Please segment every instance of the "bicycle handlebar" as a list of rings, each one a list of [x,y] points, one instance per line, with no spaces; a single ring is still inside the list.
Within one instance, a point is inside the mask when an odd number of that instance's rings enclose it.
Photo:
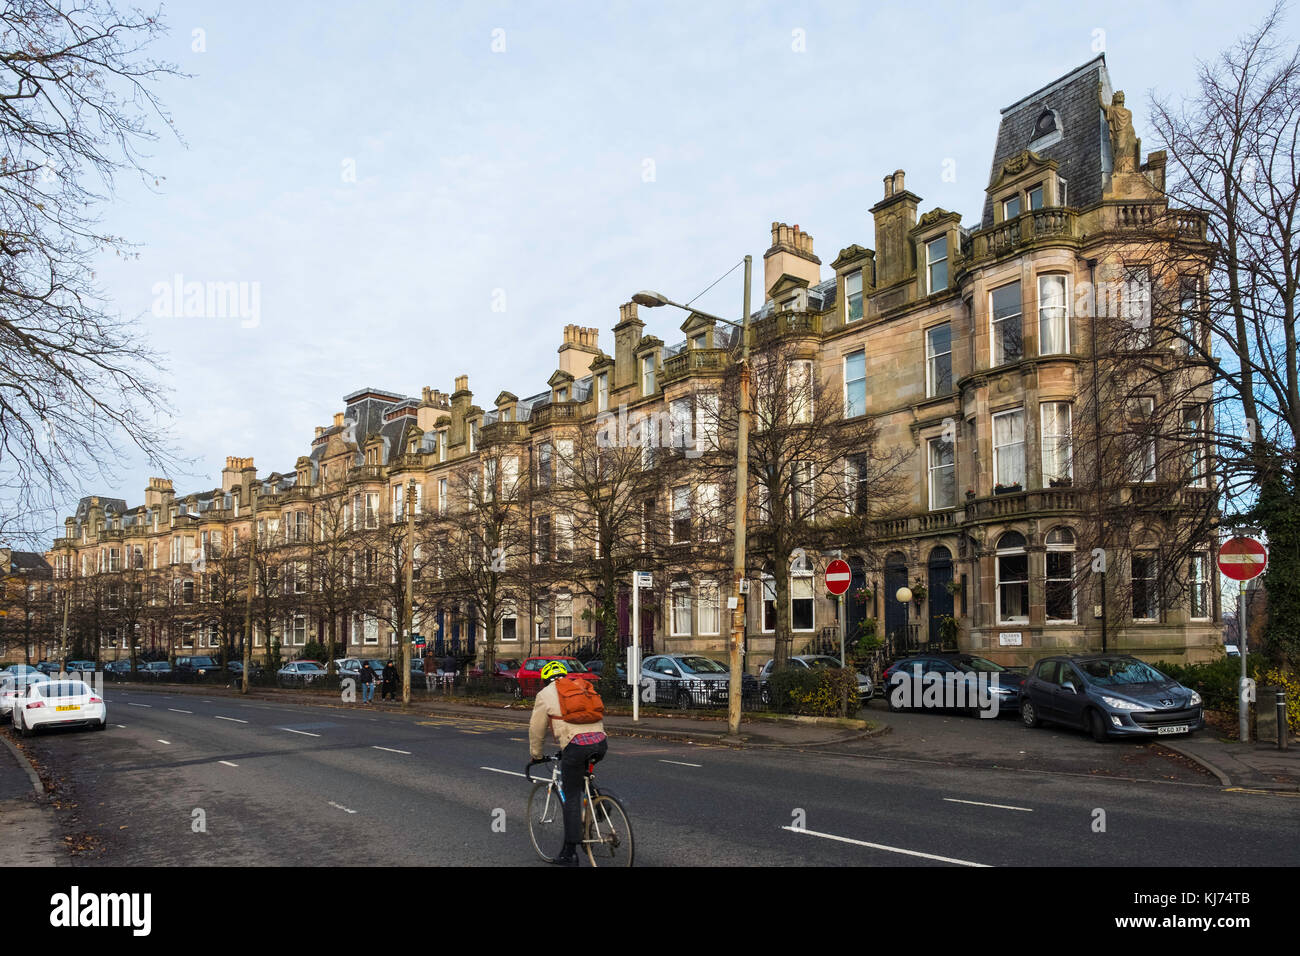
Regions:
[[[536,782],[531,775],[531,768],[536,765],[547,763],[554,761],[558,761],[561,757],[560,753],[538,759],[529,761],[525,769],[525,777],[531,783]]]

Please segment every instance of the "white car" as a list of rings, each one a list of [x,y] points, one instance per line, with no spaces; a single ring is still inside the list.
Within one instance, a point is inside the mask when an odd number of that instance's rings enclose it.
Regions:
[[[23,694],[15,699],[13,705],[13,717],[15,729],[24,736],[29,736],[37,729],[60,726],[89,726],[97,730],[105,730],[107,723],[106,704],[84,681],[64,679],[30,683]]]
[[[1,672],[0,677],[0,722],[12,717],[14,701],[25,693],[27,686],[32,683],[48,682],[49,678],[45,675],[38,672],[34,673],[14,674],[10,672]]]

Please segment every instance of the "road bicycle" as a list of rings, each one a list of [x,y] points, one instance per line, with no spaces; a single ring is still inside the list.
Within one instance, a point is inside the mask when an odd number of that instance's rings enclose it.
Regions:
[[[610,792],[599,789],[594,782],[594,767],[597,760],[588,760],[584,780],[582,827],[582,848],[593,867],[633,866],[634,844],[630,820],[622,803]],[[534,785],[528,799],[529,834],[534,849],[541,859],[547,862],[555,862],[564,846],[564,800],[561,776],[560,753],[530,762],[526,765],[525,776]],[[531,775],[531,767],[548,762],[553,764],[550,780],[535,780]]]

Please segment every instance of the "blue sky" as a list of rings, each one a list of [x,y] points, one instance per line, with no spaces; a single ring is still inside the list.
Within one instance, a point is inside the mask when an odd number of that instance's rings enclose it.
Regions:
[[[253,456],[261,472],[289,469],[350,392],[371,385],[417,395],[423,385],[450,391],[454,375],[464,374],[484,407],[504,388],[524,396],[545,387],[564,324],[596,325],[609,352],[618,306],[640,288],[690,300],[747,253],[755,257],[755,302],[761,301],[762,263],[773,219],[798,224],[813,236],[825,278],[839,248],[874,244],[868,208],[882,197],[882,176],[900,167],[923,206],[958,210],[968,225],[979,217],[1000,109],[1104,51],[1114,86],[1126,91],[1145,150],[1157,148],[1145,123],[1148,90],[1174,94],[1193,89],[1196,59],[1210,57],[1265,14],[1267,2],[1241,0],[1227,16],[1221,3],[957,4],[614,4],[168,3],[163,10],[172,34],[153,51],[194,77],[168,80],[158,89],[186,143],[165,137],[152,149],[151,168],[167,178],[152,191],[124,179],[104,219],[109,230],[140,244],[138,259],[103,261],[99,278],[117,310],[134,318],[166,362],[180,452],[195,459],[193,474],[174,474],[179,492],[212,488],[227,455]],[[156,285],[184,281],[258,283],[259,320],[153,315]],[[113,480],[84,489],[141,503],[149,469],[128,459]],[[740,312],[739,271],[698,302],[727,317]],[[641,311],[648,332],[676,342],[682,314]]]

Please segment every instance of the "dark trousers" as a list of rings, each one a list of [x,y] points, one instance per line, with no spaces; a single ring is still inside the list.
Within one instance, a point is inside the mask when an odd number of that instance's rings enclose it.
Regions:
[[[395,699],[396,682],[385,681],[382,685],[381,699]]]
[[[607,751],[607,740],[595,744],[582,746],[571,743],[561,752],[561,777],[565,801],[564,806],[565,844],[580,844],[583,840],[581,821],[584,777],[588,761],[593,757],[603,757]]]

